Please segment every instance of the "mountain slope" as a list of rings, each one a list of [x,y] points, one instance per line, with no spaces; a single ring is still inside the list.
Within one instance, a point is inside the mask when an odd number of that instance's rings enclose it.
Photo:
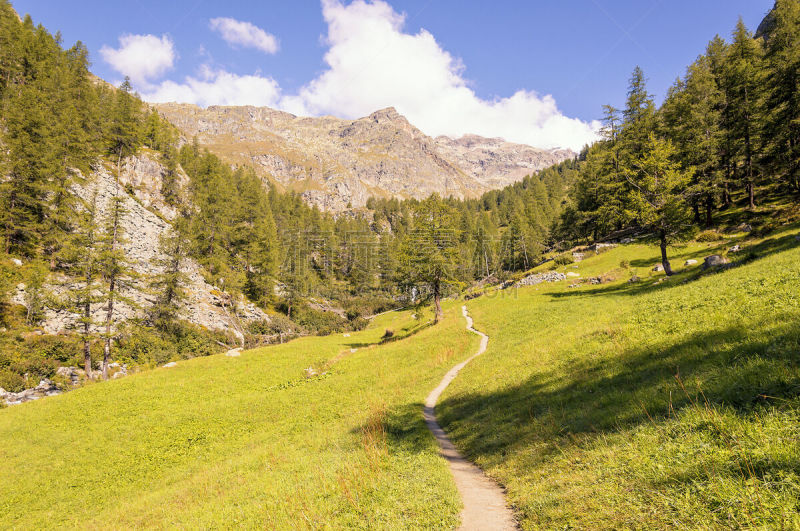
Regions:
[[[251,163],[285,189],[301,192],[307,201],[329,211],[339,211],[364,205],[369,197],[425,198],[432,193],[461,198],[477,197],[483,192],[510,184],[540,169],[550,166],[574,155],[570,150],[545,150],[472,135],[456,140],[445,137],[431,138],[412,125],[392,107],[356,120],[346,120],[332,117],[306,118],[264,107],[235,107],[213,106],[206,109],[187,104],[160,104],[155,107],[188,138],[197,137],[199,142],[231,163]]]

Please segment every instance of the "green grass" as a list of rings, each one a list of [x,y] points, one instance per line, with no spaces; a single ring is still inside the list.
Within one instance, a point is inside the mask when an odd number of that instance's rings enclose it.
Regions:
[[[446,465],[421,418],[422,401],[448,368],[477,348],[477,337],[466,332],[456,307],[450,307],[444,322],[432,328],[411,320],[408,311],[382,315],[363,332],[302,339],[283,345],[250,351],[237,358],[214,356],[185,361],[170,369],[161,368],[0,411],[0,528],[241,527],[258,528],[451,528],[457,524],[460,502]],[[408,338],[377,346],[386,327]],[[310,366],[328,374],[307,380],[303,370]]]
[[[493,293],[468,303],[477,327],[490,335],[489,351],[464,369],[443,396],[439,412],[456,445],[508,488],[509,497],[519,513],[524,528],[721,528],[734,527],[800,528],[800,279],[800,247],[793,228],[773,234],[769,239],[742,241],[741,263],[725,271],[701,273],[699,266],[683,268],[683,260],[723,251],[735,242],[690,243],[670,250],[679,274],[668,280],[649,269],[659,261],[657,246],[625,245],[560,270],[579,272],[583,278],[609,273],[618,280],[606,284],[568,289],[571,281]],[[635,272],[643,281],[629,285],[626,280]]]

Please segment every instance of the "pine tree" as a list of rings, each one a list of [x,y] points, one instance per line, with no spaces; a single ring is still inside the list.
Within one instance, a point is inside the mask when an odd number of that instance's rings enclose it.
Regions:
[[[179,218],[175,223],[176,226],[170,228],[159,236],[159,254],[152,260],[159,271],[152,279],[150,285],[156,296],[156,300],[149,312],[150,320],[155,327],[164,331],[168,331],[177,319],[181,303],[186,299],[185,286],[188,279],[182,268],[187,257],[188,243],[183,226],[186,219]]]
[[[760,43],[756,41],[740,18],[733,35],[733,41],[730,46],[725,67],[726,77],[726,87],[728,95],[729,119],[728,125],[733,141],[733,154],[736,165],[740,167],[740,180],[744,185],[748,198],[749,208],[755,208],[755,188],[757,177],[755,165],[760,137],[760,130],[763,125],[762,105],[763,89],[763,55]]]
[[[112,107],[110,111],[108,131],[106,135],[109,152],[116,157],[117,177],[121,175],[121,164],[123,159],[134,154],[140,142],[140,134],[139,130],[141,119],[141,101],[132,94],[130,79],[126,77],[124,81],[115,93]]]
[[[768,91],[766,107],[769,111],[766,118],[767,161],[774,172],[784,178],[796,192],[800,192],[800,4],[795,0],[777,0],[772,12],[774,26],[768,37],[766,46],[767,82]]]
[[[427,290],[434,303],[435,323],[442,318],[441,298],[447,286],[457,284],[454,273],[456,266],[458,236],[454,229],[453,211],[439,196],[435,195],[421,202],[414,212],[414,230],[408,235],[404,244],[404,273],[408,281]]]
[[[667,246],[684,232],[690,224],[687,217],[687,207],[684,196],[685,190],[690,178],[674,160],[676,152],[674,146],[668,141],[661,140],[651,133],[642,153],[632,166],[625,171],[625,176],[632,189],[631,205],[642,227],[654,231],[659,239],[663,268],[668,276],[673,274],[667,255]]]
[[[67,271],[76,284],[71,285],[68,296],[68,307],[80,316],[77,322],[78,332],[83,344],[84,367],[87,377],[92,378],[91,351],[91,343],[94,337],[93,329],[96,325],[93,318],[92,310],[93,304],[101,302],[101,296],[99,252],[100,236],[98,224],[97,194],[95,192],[88,201],[82,204],[80,209],[76,211],[73,222],[75,227],[61,252],[60,259],[65,265]]]
[[[105,283],[103,291],[103,295],[106,305],[105,330],[103,336],[104,348],[102,368],[103,379],[108,379],[108,366],[112,348],[114,320],[114,306],[118,301],[131,302],[122,295],[126,289],[130,288],[131,282],[135,274],[127,259],[122,246],[125,240],[123,221],[126,211],[124,204],[124,199],[119,192],[119,184],[117,183],[114,196],[111,198],[99,247],[98,262],[101,274]]]
[[[696,222],[701,223],[699,208],[701,203],[705,210],[705,226],[711,226],[713,210],[722,179],[721,168],[721,156],[723,149],[723,137],[721,128],[723,96],[714,77],[709,59],[703,55],[688,68],[685,80],[680,80],[670,91],[661,109],[666,131],[675,144],[678,156],[684,168],[693,170],[693,178],[687,196],[695,210]]]

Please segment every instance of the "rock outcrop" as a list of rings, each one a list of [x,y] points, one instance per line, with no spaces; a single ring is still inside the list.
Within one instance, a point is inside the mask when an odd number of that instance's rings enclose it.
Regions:
[[[154,158],[145,154],[126,160],[118,187],[110,167],[101,166],[81,185],[74,188],[74,193],[86,201],[96,196],[98,216],[102,220],[108,213],[112,199],[116,193],[123,197],[125,214],[122,220],[124,235],[122,247],[131,266],[137,274],[130,288],[122,291],[120,300],[114,305],[114,323],[121,323],[130,319],[142,317],[155,300],[149,286],[151,279],[160,272],[156,259],[160,257],[159,236],[170,228],[168,219],[176,214],[165,202],[160,193],[162,167]],[[183,272],[187,279],[186,291],[187,297],[182,306],[180,317],[208,329],[226,331],[241,339],[242,321],[269,319],[259,308],[243,299],[235,300],[218,288],[207,283],[198,264],[189,258],[182,263]],[[46,333],[55,334],[74,328],[79,316],[63,308],[48,307],[41,327]],[[69,292],[78,285],[76,280],[63,276],[49,279],[48,291],[57,300],[67,298]],[[25,284],[19,284],[11,302],[25,306]],[[101,323],[105,316],[105,306],[99,303],[94,306],[93,315],[95,323]]]
[[[285,189],[300,192],[307,202],[329,211],[337,212],[364,205],[369,197],[423,198],[435,192],[443,196],[476,197],[488,190],[504,186],[575,155],[570,150],[545,150],[471,135],[456,139],[445,137],[431,138],[412,125],[392,107],[356,120],[345,120],[332,117],[306,118],[264,107],[238,107],[212,106],[205,109],[189,104],[160,104],[155,106],[162,115],[179,128],[187,139],[193,137],[228,162],[253,164],[267,178]]]

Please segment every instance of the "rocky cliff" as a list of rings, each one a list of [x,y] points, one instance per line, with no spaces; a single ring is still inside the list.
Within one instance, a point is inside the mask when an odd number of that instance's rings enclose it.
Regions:
[[[206,109],[187,104],[160,104],[155,107],[188,138],[194,137],[213,152],[232,163],[250,163],[284,189],[300,192],[309,203],[334,212],[364,205],[369,197],[425,198],[432,193],[460,198],[475,197],[488,190],[502,187],[574,155],[569,150],[545,150],[472,135],[457,139],[445,137],[431,138],[412,125],[392,107],[356,120],[346,120],[332,117],[306,118],[264,107],[235,107],[213,106]]]
[[[101,220],[106,216],[114,193],[120,193],[124,200],[124,215],[121,224],[125,235],[122,245],[126,256],[137,275],[130,289],[123,290],[122,299],[114,305],[114,323],[121,323],[130,319],[142,317],[155,300],[148,285],[155,274],[160,273],[156,259],[160,257],[159,236],[169,229],[169,221],[178,213],[166,204],[160,192],[163,173],[163,168],[154,155],[143,149],[137,156],[128,158],[124,163],[118,192],[112,169],[101,164],[81,185],[72,188],[75,194],[88,201],[96,194],[98,216]],[[268,318],[261,310],[243,299],[234,301],[220,289],[207,283],[198,264],[189,258],[182,263],[182,271],[187,277],[186,291],[187,297],[182,305],[181,318],[209,329],[225,331],[241,339],[244,321]],[[46,310],[42,326],[46,333],[54,334],[73,328],[78,319],[78,315],[53,305]],[[76,280],[63,277],[50,279],[47,290],[57,299],[64,298],[75,285]],[[11,301],[25,306],[25,284],[20,284]],[[102,323],[105,317],[105,307],[98,303],[93,310],[95,323]],[[180,180],[185,184],[189,179],[179,170]]]

